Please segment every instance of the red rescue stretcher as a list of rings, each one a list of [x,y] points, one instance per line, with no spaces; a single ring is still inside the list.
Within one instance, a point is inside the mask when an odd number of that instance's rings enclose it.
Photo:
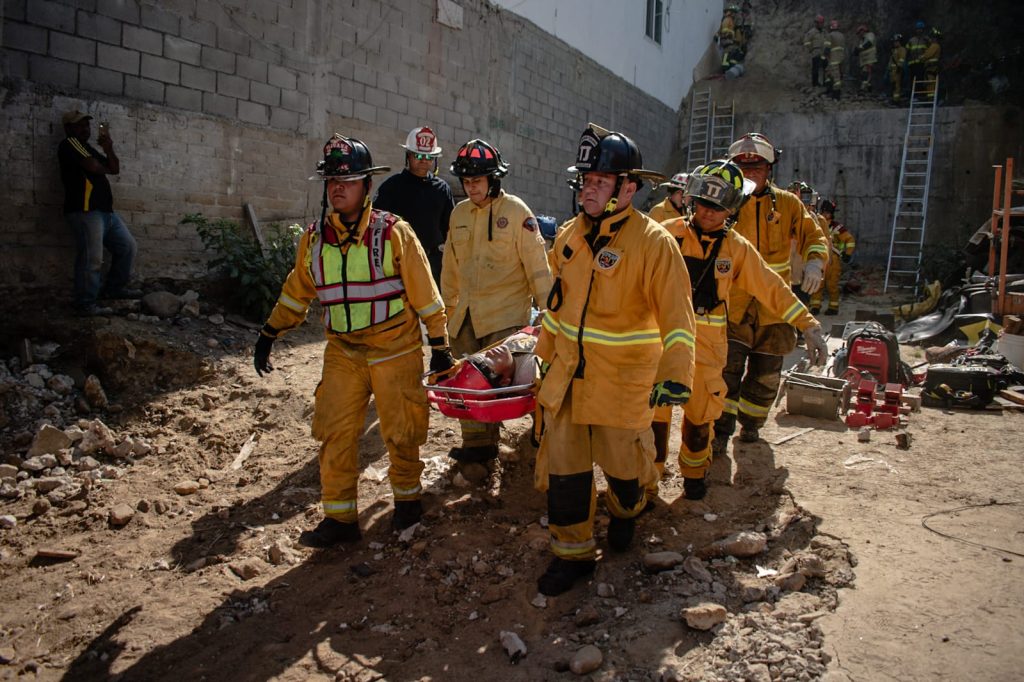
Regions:
[[[534,411],[537,406],[533,383],[498,387],[493,387],[484,374],[471,363],[465,360],[458,360],[453,368],[441,373],[427,373],[423,382],[429,400],[446,416],[457,419],[484,422],[499,422],[522,417]],[[537,336],[539,329],[528,327],[520,331]],[[523,361],[536,362],[532,355]],[[506,343],[506,339],[488,348]]]

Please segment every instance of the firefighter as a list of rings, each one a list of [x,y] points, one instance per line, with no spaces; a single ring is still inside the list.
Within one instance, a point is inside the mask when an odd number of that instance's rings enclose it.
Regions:
[[[357,517],[358,444],[371,395],[375,400],[380,429],[390,458],[389,476],[395,500],[392,527],[402,530],[418,522],[422,513],[419,448],[427,438],[428,404],[420,379],[423,367],[420,321],[426,326],[432,351],[430,365],[437,372],[451,367],[442,301],[433,281],[427,256],[410,226],[395,215],[375,209],[370,202],[371,176],[389,171],[387,166],[374,166],[369,148],[361,141],[335,133],[326,143],[316,173],[324,180],[323,209],[320,220],[311,224],[299,241],[295,265],[283,285],[281,294],[256,343],[254,363],[258,375],[273,370],[269,357],[274,340],[302,323],[313,299],[320,299],[327,339],[322,378],[316,390],[311,434],[320,442],[319,461],[324,518],[314,530],[301,533],[299,543],[316,549],[361,539]]]
[[[925,97],[929,98],[934,95],[936,82],[940,70],[941,48],[940,42],[942,35],[941,31],[933,27],[929,34],[929,41],[927,46],[922,54],[921,59],[924,68],[926,83],[923,89],[923,93]]]
[[[843,64],[846,55],[845,44],[845,38],[841,31],[838,20],[833,19],[830,23],[827,43],[828,65],[826,69],[825,82],[826,91],[836,100],[840,98],[843,74]]]
[[[442,260],[442,251],[449,225],[449,219],[455,204],[451,189],[447,182],[437,174],[437,164],[442,152],[433,130],[425,125],[410,130],[403,146],[405,150],[405,169],[382,182],[373,201],[375,207],[401,216],[411,225],[428,256],[435,283],[440,287]]]
[[[535,467],[535,485],[546,493],[553,560],[537,582],[541,594],[558,595],[595,570],[596,544],[593,535],[596,494],[593,468],[600,465],[608,484],[605,500],[610,516],[607,541],[613,551],[626,551],[633,539],[636,517],[646,506],[646,486],[657,480],[650,426],[656,406],[683,405],[689,397],[694,368],[694,321],[689,282],[682,255],[669,233],[629,203],[646,178],[664,179],[662,175],[644,169],[640,150],[628,136],[590,124],[581,136],[573,172],[581,174],[581,213],[558,235],[550,255],[555,278],[536,351],[543,363],[538,399],[544,410],[545,429]]]
[[[679,464],[686,499],[699,500],[706,495],[706,476],[711,460],[712,424],[723,414],[727,388],[722,376],[728,349],[726,304],[733,283],[754,294],[764,308],[804,332],[806,347],[813,364],[823,364],[828,354],[819,325],[790,289],[787,281],[769,267],[753,245],[731,229],[740,208],[754,190],[755,183],[744,179],[739,166],[724,160],[716,160],[695,170],[688,179],[685,195],[692,204],[692,219],[678,218],[665,222],[664,226],[680,244],[689,275],[697,327],[696,362],[691,396],[684,409]],[[656,464],[662,469],[667,451],[671,406],[656,409],[653,425],[657,455]]]
[[[914,80],[924,80],[925,72],[923,56],[928,44],[928,39],[925,33],[926,26],[924,21],[918,20],[914,26],[914,33],[908,41],[906,46],[907,54],[906,60],[908,67],[911,86],[913,86]]]
[[[860,88],[862,92],[870,92],[872,85],[873,70],[877,60],[876,38],[874,33],[865,25],[860,25],[857,30],[859,41],[853,52],[857,56],[861,74]]]
[[[722,52],[727,53],[732,46],[736,44],[736,16],[739,10],[738,6],[730,5],[724,8],[719,30],[716,35],[716,39]]]
[[[834,218],[837,206],[834,199],[822,199],[819,208],[819,214],[827,226],[831,246],[829,263],[826,271],[825,284],[829,299],[829,304],[825,314],[834,316],[838,313],[840,294],[839,282],[842,271],[842,264],[850,262],[856,245],[854,237],[843,224],[836,222]],[[816,314],[820,311],[822,300],[822,290],[820,289],[811,296],[811,312]]]
[[[815,18],[815,25],[806,32],[803,41],[803,46],[809,52],[811,59],[812,86],[817,87],[822,84],[821,75],[827,64],[827,51],[826,47],[827,35],[825,28],[825,17],[819,14]]]
[[[766,419],[779,387],[783,356],[794,349],[796,342],[795,330],[787,321],[770,312],[745,289],[736,286],[730,291],[728,311],[729,356],[723,375],[728,391],[724,413],[715,426],[715,455],[723,452],[738,418],[741,424],[741,441],[752,442],[758,440],[760,428]],[[811,295],[820,288],[828,251],[827,240],[798,197],[775,186],[771,179],[772,171],[780,153],[764,135],[749,132],[729,147],[729,160],[738,164],[744,175],[757,184],[753,195],[740,210],[735,230],[754,244],[770,268],[784,279],[789,278],[791,241],[795,241],[805,265],[800,288]]]
[[[659,187],[667,190],[669,194],[663,201],[650,208],[649,215],[655,222],[662,223],[667,220],[683,216],[683,208],[684,192],[687,173],[679,172],[666,182],[659,185]]]
[[[457,205],[452,213],[443,257],[441,290],[448,315],[448,330],[456,356],[468,355],[504,339],[531,322],[531,300],[542,307],[550,290],[551,278],[543,240],[536,217],[521,199],[504,191],[499,180],[507,174],[509,168],[496,148],[479,138],[463,144],[449,170],[460,179],[468,198]],[[462,445],[451,449],[450,456],[460,462],[485,462],[498,456],[499,424],[463,420],[461,424]]]
[[[806,183],[801,181],[795,181],[787,188],[790,192],[800,197],[801,202],[814,220],[819,232],[819,238],[827,241],[827,224],[817,212],[819,193]],[[801,286],[804,269],[804,262],[799,252],[797,242],[791,239],[790,264],[791,268],[790,277],[791,288],[799,300],[807,306],[810,302],[810,295],[803,291]]]
[[[892,38],[892,45],[888,67],[891,86],[891,96],[894,104],[898,104],[902,97],[902,79],[904,70],[907,68],[907,50],[903,43],[903,36],[899,33],[895,33]]]

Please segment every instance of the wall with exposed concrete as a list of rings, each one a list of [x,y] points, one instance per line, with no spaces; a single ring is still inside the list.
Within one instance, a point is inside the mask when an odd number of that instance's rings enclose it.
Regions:
[[[0,195],[6,214],[0,236],[0,285],[70,285],[72,242],[61,217],[62,190],[55,157],[62,111],[78,107],[109,123],[123,172],[112,180],[116,209],[127,219],[140,243],[139,271],[142,276],[187,276],[203,272],[205,257],[194,231],[177,223],[189,211],[241,220],[241,204],[251,202],[262,221],[297,220],[317,213],[321,188],[307,181],[325,137],[337,130],[368,142],[378,162],[401,168],[404,134],[418,124],[432,125],[445,149],[444,172],[459,144],[477,135],[496,143],[513,167],[504,186],[525,199],[537,212],[566,217],[570,199],[563,170],[572,163],[578,136],[588,119],[628,133],[640,143],[648,167],[663,168],[676,139],[677,113],[527,21],[481,0],[459,0],[457,22],[446,12],[447,25],[437,22],[438,0],[4,0],[3,9],[0,151],[5,158]]]
[[[839,203],[839,219],[856,234],[859,262],[885,264],[888,254],[908,109],[886,108],[882,109],[838,110],[825,114],[789,113],[737,114],[736,135],[751,130],[763,131],[784,152],[776,170],[776,182],[784,187],[795,179],[802,179]],[[940,107],[937,113],[930,197],[926,230],[926,255],[940,249],[958,247],[985,221],[991,212],[993,178],[991,166],[1012,155],[1021,160],[1024,150],[1021,111],[1015,107],[974,106]]]

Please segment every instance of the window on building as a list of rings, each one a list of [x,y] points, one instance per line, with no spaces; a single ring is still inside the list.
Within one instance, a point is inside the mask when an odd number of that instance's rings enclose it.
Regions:
[[[663,0],[646,0],[646,15],[645,30],[646,36],[660,45],[662,42],[662,28],[664,12],[664,5]]]

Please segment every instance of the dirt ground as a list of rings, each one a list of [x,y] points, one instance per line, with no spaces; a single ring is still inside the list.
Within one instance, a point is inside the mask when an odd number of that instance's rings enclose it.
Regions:
[[[154,450],[145,456],[95,454],[103,473],[49,503],[43,489],[23,486],[21,498],[0,501],[0,515],[12,515],[15,527],[0,530],[0,576],[5,604],[0,619],[0,677],[83,680],[215,679],[220,680],[556,680],[576,677],[567,670],[578,649],[594,644],[604,657],[592,680],[802,679],[855,680],[1015,679],[1024,665],[1022,494],[1021,413],[929,410],[909,415],[910,450],[897,450],[893,432],[875,432],[866,444],[839,423],[787,415],[782,400],[756,444],[733,443],[727,457],[714,463],[709,496],[701,503],[684,501],[673,462],[655,510],[642,517],[633,552],[604,555],[594,579],[557,598],[538,600],[534,581],[547,563],[544,498],[533,489],[528,417],[506,424],[502,457],[490,472],[458,471],[445,453],[458,442],[458,424],[432,409],[429,439],[424,448],[427,518],[410,539],[392,533],[385,456],[372,408],[361,444],[360,518],[365,538],[355,546],[315,553],[293,544],[300,531],[319,521],[316,446],[308,434],[313,392],[319,378],[323,341],[315,319],[274,347],[275,373],[260,379],[251,367],[252,330],[230,323],[214,324],[202,318],[75,320],[52,308],[33,321],[13,320],[2,340],[9,351],[21,337],[60,343],[47,367],[81,381],[88,372],[101,376],[112,406],[77,416],[63,407],[44,414],[61,429],[97,417],[120,439],[144,439]],[[44,413],[21,415],[12,407],[21,370],[6,352],[10,374],[0,394],[9,422],[0,432],[6,463],[20,464]],[[680,617],[681,608],[709,601],[726,606],[729,619],[708,632],[690,629]],[[768,547],[750,558],[726,556],[714,542],[740,531],[762,533]],[[676,551],[688,561],[662,573],[644,569],[647,554]],[[513,665],[498,639],[503,631],[517,634],[529,652]],[[64,470],[32,473],[32,481],[63,474],[80,484],[85,480],[73,461]],[[794,563],[813,567],[796,584],[757,572],[791,574]],[[111,510],[122,503],[135,513],[122,527],[110,522]],[[40,557],[40,548],[70,551],[70,561]],[[602,547],[607,514],[598,506],[598,540]]]

